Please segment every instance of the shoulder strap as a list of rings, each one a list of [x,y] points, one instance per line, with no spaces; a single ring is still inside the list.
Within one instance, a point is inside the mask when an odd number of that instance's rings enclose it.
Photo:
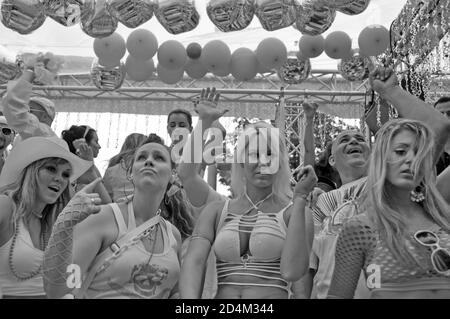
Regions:
[[[124,220],[123,215],[117,203],[112,203],[108,205],[112,208],[118,227],[118,238],[119,238],[124,235],[127,231],[127,227]]]
[[[157,215],[129,232],[126,233],[110,245],[109,249],[107,249],[101,253],[96,257],[96,261],[93,265],[89,270],[84,280],[80,289],[76,294],[78,298],[84,298],[87,290],[91,284],[96,275],[98,271],[104,264],[106,260],[110,257],[115,254],[119,254],[125,244],[130,241],[137,237],[146,231],[153,226],[161,222],[161,217]]]

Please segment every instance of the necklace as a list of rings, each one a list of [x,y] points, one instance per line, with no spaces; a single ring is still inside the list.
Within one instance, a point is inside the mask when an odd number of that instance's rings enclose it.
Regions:
[[[247,199],[250,203],[254,209],[256,209],[258,213],[261,213],[258,206],[259,206],[265,201],[270,198],[273,194],[273,192],[272,192],[264,198],[256,203],[254,203],[248,195],[246,191],[244,193]]]
[[[13,258],[14,250],[17,238],[19,231],[19,222],[17,222],[15,229],[15,230],[9,252],[9,256],[8,260],[9,262],[9,266],[14,276],[20,281],[25,281],[30,279],[40,274],[42,266],[41,262],[37,270],[31,272],[29,275],[25,276],[20,276],[17,272],[14,266]]]

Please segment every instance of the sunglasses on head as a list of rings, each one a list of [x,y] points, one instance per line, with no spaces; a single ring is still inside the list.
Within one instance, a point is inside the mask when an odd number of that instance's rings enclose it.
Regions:
[[[6,127],[2,127],[4,128],[1,128],[1,130],[3,134],[8,136],[9,135],[13,134],[15,132],[11,129]]]
[[[414,239],[420,244],[424,246],[432,249],[431,256],[431,260],[434,270],[439,273],[446,275],[450,275],[450,251],[440,246],[439,243],[440,239],[436,234],[430,231],[426,230],[418,230],[414,235]]]

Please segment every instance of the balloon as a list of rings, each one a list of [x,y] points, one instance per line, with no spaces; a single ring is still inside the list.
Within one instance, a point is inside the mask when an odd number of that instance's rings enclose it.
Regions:
[[[204,77],[208,71],[207,70],[204,66],[199,59],[194,59],[188,58],[188,60],[185,66],[185,70],[186,72],[191,78],[196,79],[200,79]]]
[[[210,0],[206,7],[209,18],[218,29],[223,32],[237,31],[246,28],[252,21],[255,11],[255,0]]]
[[[161,46],[159,47],[157,55],[159,64],[166,69],[171,70],[182,69],[187,61],[187,56],[186,51],[183,45],[179,42],[175,40],[168,40],[161,44]]]
[[[250,81],[257,75],[258,61],[253,51],[247,48],[240,48],[233,52],[231,59],[231,73],[236,80],[241,81]]]
[[[198,59],[201,55],[202,48],[199,44],[194,42],[189,44],[186,49],[187,56],[192,59]]]
[[[141,25],[151,19],[153,15],[154,9],[154,5],[153,0],[106,0],[108,9],[111,15],[113,16],[124,25],[129,28],[135,28]]]
[[[153,33],[145,29],[137,29],[132,32],[128,37],[126,44],[128,51],[131,55],[137,59],[144,61],[148,60],[153,57],[156,53],[158,49],[158,43],[157,39]]]
[[[309,59],[303,60],[299,59],[296,57],[288,57],[286,61],[278,71],[278,75],[280,79],[284,82],[290,84],[299,84],[305,80],[310,75],[311,65]]]
[[[371,25],[363,29],[359,35],[358,42],[361,54],[368,56],[376,56],[384,52],[387,48],[389,44],[389,32],[384,26],[380,25]]]
[[[143,61],[135,59],[132,55],[129,55],[126,60],[125,66],[127,75],[131,80],[138,81],[145,81],[149,79],[155,71],[155,67],[152,59],[146,60],[148,61]]]
[[[155,15],[160,23],[169,33],[173,34],[177,34],[190,31],[194,29],[199,23],[200,16],[194,4],[194,0],[159,0],[156,5],[155,11]]]
[[[219,40],[214,40],[209,42],[203,47],[202,52],[200,59],[201,61],[208,71],[213,72],[217,70],[221,70],[225,71],[229,66],[231,59],[231,53],[229,47],[223,41]]]
[[[1,10],[0,14],[1,20],[4,26],[21,34],[28,34],[42,26],[46,18],[44,7],[40,1],[41,0],[4,0],[1,5]]]
[[[258,18],[263,28],[268,31],[272,31],[287,27],[291,25],[295,22],[296,18],[296,6],[294,1],[290,0],[256,0],[255,8],[256,6],[255,14]]]
[[[157,67],[158,78],[163,82],[167,84],[175,84],[181,80],[183,76],[184,70],[184,69],[169,70],[164,68],[161,64],[158,64]]]
[[[297,19],[294,27],[299,30],[303,34],[313,36],[318,35],[323,33],[330,28],[336,16],[336,10],[324,5],[320,6],[315,2],[311,0],[307,0],[297,6]]]
[[[110,36],[116,30],[118,25],[118,21],[113,17],[109,13],[106,8],[106,0],[86,0],[81,8],[81,29],[87,34],[92,37],[98,38]]]
[[[366,58],[362,57],[357,50],[353,51],[353,56],[349,59],[344,59],[340,61],[338,65],[338,69],[343,78],[349,81],[361,81],[368,78],[369,74],[369,70],[368,65]]]
[[[102,66],[106,66],[110,67],[119,65],[120,61],[125,54],[126,50],[125,43],[124,39],[117,33],[113,33],[113,34],[107,37],[103,38],[96,38],[94,41],[94,51],[96,55],[102,62]]]
[[[272,72],[271,70],[265,67],[260,63],[258,59],[257,60],[257,73],[258,73],[262,74]],[[255,54],[256,56],[256,52],[254,52]]]
[[[287,51],[286,47],[283,42],[276,38],[266,38],[260,42],[256,50],[256,54],[257,58],[261,65],[269,69],[277,69],[283,65],[286,61],[287,57]]]
[[[118,89],[122,84],[124,80],[126,72],[124,64],[120,62],[120,65],[113,68],[107,68],[99,64],[97,59],[95,59],[91,68],[91,79],[96,87],[102,90],[109,91]]]
[[[226,65],[223,68],[217,69],[211,72],[215,75],[221,77],[225,77],[229,75],[231,71],[231,60],[230,63]]]
[[[370,0],[354,0],[349,3],[341,6],[337,6],[336,10],[348,15],[356,15],[361,13],[366,10],[370,2]]]
[[[324,50],[325,41],[323,37],[324,36],[319,35],[315,36],[304,35],[300,38],[299,45],[299,49],[302,54],[302,56],[309,58],[314,58],[320,56]]]
[[[352,41],[350,37],[346,33],[342,31],[336,31],[331,33],[326,37],[325,44],[325,51],[328,56],[335,59],[343,58],[349,55],[349,52],[351,52],[351,47]]]
[[[45,10],[46,15],[63,25],[68,27],[79,23],[81,14],[81,8],[83,4],[83,0],[63,0],[65,1],[57,0],[42,0]]]
[[[17,58],[14,54],[1,46],[0,47],[0,84],[3,84],[13,79],[20,73],[20,69],[19,64]]]

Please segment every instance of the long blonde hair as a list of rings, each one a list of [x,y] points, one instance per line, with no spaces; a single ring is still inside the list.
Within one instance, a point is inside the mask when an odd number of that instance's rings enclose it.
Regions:
[[[283,137],[279,135],[279,130],[265,122],[262,121],[249,125],[239,137],[237,142],[237,146],[234,153],[234,161],[232,165],[231,182],[231,188],[234,196],[245,193],[245,174],[243,166],[241,165],[244,154],[249,145],[249,139],[257,135],[260,129],[268,130],[271,138],[274,139],[276,145],[275,149],[270,149],[272,153],[277,153],[279,160],[279,166],[274,178],[272,187],[272,191],[276,198],[292,198],[292,189],[290,183],[290,171],[287,151]]]
[[[13,203],[13,211],[11,221],[15,226],[22,218],[27,222],[30,220],[37,196],[38,187],[37,178],[39,170],[49,163],[56,163],[58,165],[67,163],[66,160],[59,158],[45,158],[36,161],[27,166],[21,173],[15,182],[0,188],[0,194],[3,194],[11,198]],[[43,214],[45,221],[52,225],[61,211],[66,206],[70,199],[70,195],[69,184],[54,204],[48,204],[44,209]]]
[[[423,184],[425,199],[422,203],[425,212],[443,229],[450,231],[450,207],[436,188],[436,177],[433,160],[434,144],[433,133],[426,125],[418,121],[402,119],[396,119],[388,122],[380,129],[376,136],[376,140],[372,150],[367,181],[368,200],[371,207],[368,211],[369,216],[376,224],[381,235],[386,241],[389,249],[406,262],[417,262],[407,248],[405,241],[406,219],[395,207],[395,201],[389,193],[387,186],[387,159],[394,137],[402,131],[407,130],[416,135],[414,148],[418,150],[411,164],[411,170],[414,175],[415,180],[421,175],[421,183]]]

